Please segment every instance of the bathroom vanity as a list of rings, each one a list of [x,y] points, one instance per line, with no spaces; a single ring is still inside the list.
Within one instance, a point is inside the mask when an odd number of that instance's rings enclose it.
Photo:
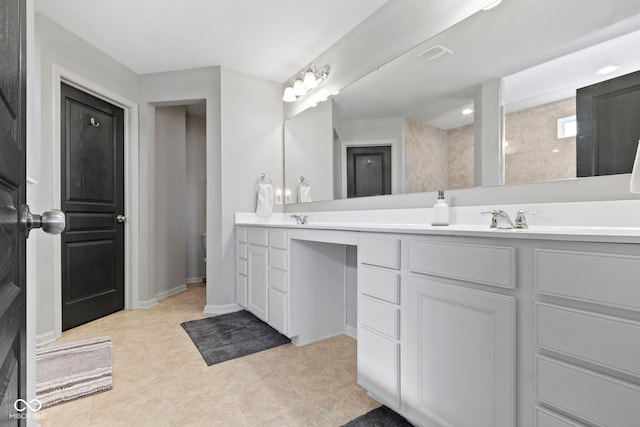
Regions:
[[[238,303],[301,345],[345,332],[346,278],[343,255],[346,246],[357,246],[357,296],[358,382],[375,398],[421,426],[483,427],[630,426],[640,425],[640,229],[541,227],[528,230],[492,230],[486,225],[435,227],[419,224],[395,223],[315,222],[311,213],[309,225],[299,225],[283,219],[260,224],[242,218],[236,221],[237,285]]]

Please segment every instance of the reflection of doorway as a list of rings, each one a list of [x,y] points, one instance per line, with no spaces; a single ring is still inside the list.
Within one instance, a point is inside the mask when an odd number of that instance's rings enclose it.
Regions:
[[[376,146],[372,147],[347,147],[347,197],[349,198],[391,194],[391,146]]]
[[[365,140],[341,140],[336,148],[338,154],[338,158],[335,162],[334,166],[336,167],[335,175],[337,180],[339,180],[339,188],[335,195],[338,198],[346,199],[348,196],[348,181],[347,177],[348,161],[347,150],[350,148],[361,147],[390,147],[391,151],[389,172],[391,177],[391,185],[388,194],[396,194],[404,192],[404,172],[403,151],[400,141],[396,139],[369,139]]]
[[[579,89],[576,93],[577,120],[578,124],[577,147],[577,177],[630,173],[633,167],[640,131],[640,123],[638,119],[640,112],[640,71],[639,71]]]

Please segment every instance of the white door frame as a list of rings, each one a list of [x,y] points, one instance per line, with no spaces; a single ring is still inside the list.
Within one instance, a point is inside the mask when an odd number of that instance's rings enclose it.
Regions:
[[[124,285],[125,299],[125,309],[134,309],[138,307],[139,293],[139,232],[139,171],[138,167],[139,149],[138,124],[138,104],[106,89],[83,77],[54,64],[53,68],[52,107],[52,169],[53,173],[52,188],[53,194],[57,195],[56,203],[59,209],[61,190],[61,142],[60,138],[61,132],[60,124],[61,116],[60,106],[61,100],[61,84],[65,83],[124,109],[124,181],[125,215],[127,219],[125,230],[125,281]],[[52,279],[53,291],[53,311],[55,340],[62,335],[62,274],[61,245],[55,244],[52,255],[54,270]]]
[[[369,140],[361,140],[341,141],[341,180],[342,184],[341,189],[341,198],[347,198],[347,148],[352,147],[363,147],[386,146],[391,146],[391,180],[392,194],[398,194],[401,190],[397,187],[402,180],[398,178],[399,169],[397,165],[399,157],[398,143],[396,139],[373,139]]]

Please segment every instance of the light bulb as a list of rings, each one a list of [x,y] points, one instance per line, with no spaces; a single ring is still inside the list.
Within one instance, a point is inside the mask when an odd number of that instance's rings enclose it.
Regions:
[[[293,87],[289,86],[287,86],[284,91],[284,94],[282,100],[285,102],[295,102],[297,98],[296,97]]]
[[[304,87],[307,89],[311,89],[316,88],[318,84],[315,75],[311,69],[308,69],[304,75]]]
[[[293,91],[296,96],[301,96],[306,94],[306,90],[304,84],[304,82],[300,79],[296,79],[293,85]]]

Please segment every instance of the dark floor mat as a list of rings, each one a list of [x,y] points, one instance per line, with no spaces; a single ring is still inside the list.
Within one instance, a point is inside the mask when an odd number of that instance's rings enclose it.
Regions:
[[[290,342],[289,338],[282,335],[252,314],[247,311],[241,311],[182,323],[181,325],[189,335],[204,359],[208,366],[276,347]]]

